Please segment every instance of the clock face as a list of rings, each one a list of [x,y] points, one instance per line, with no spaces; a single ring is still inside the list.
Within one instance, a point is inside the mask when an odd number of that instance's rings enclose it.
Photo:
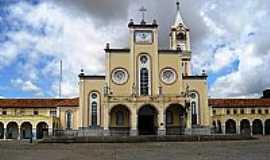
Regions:
[[[152,32],[150,31],[136,31],[135,34],[135,42],[138,43],[152,43],[152,39],[153,41],[152,36]]]

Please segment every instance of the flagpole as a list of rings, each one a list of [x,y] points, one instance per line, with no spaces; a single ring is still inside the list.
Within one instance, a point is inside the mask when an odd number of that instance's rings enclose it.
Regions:
[[[59,82],[59,98],[63,97],[62,96],[62,60],[60,60],[60,69]]]

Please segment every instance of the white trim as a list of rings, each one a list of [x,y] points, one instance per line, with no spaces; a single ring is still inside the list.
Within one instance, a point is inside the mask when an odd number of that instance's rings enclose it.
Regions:
[[[117,68],[113,70],[112,75],[112,79],[115,84],[121,85],[127,82],[129,77],[128,73],[125,69],[121,68]],[[118,80],[116,77],[116,72],[121,72],[125,75],[124,76],[122,80]]]
[[[66,129],[73,129],[73,112],[71,111],[67,111],[65,116],[66,120]],[[70,123],[71,121],[70,128],[67,127],[68,125],[67,121],[68,123],[68,115],[67,117],[68,113],[69,113],[71,114],[71,118]]]
[[[199,96],[197,92],[191,92],[191,94],[195,94],[195,97],[191,97],[191,102],[190,100],[191,108],[191,116],[193,111],[192,108],[192,103],[195,102],[196,107],[197,121],[198,126],[200,123],[200,117],[199,102]]]
[[[173,69],[169,68],[166,68],[162,69],[162,70],[160,74],[161,79],[163,83],[168,84],[169,84],[169,85],[174,83],[175,82],[177,78],[177,74]],[[169,80],[165,79],[164,74],[164,72],[168,72],[167,71],[171,72],[173,76],[171,80]]]
[[[151,63],[151,59],[149,55],[147,54],[141,54],[138,58],[137,62],[138,64],[138,84],[139,84],[138,86],[139,92],[138,92],[141,97],[141,74],[140,72],[142,68],[146,68],[148,71],[148,77],[149,75],[148,80],[148,94],[149,96],[152,95],[152,82],[151,84],[152,80]],[[141,63],[140,59],[142,56],[146,56],[148,60],[147,61],[145,64]]]
[[[97,126],[101,125],[100,124],[100,96],[98,92],[91,92],[89,95],[89,99],[88,110],[89,108],[88,113],[89,119],[88,123],[90,124],[87,126],[92,126],[92,103],[95,102],[97,103]],[[94,100],[92,97],[93,93],[94,94],[98,95],[97,96]]]

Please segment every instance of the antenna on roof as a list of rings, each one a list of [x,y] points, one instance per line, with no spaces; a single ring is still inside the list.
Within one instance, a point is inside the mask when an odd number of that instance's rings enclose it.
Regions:
[[[59,72],[60,70],[59,81],[59,98],[63,97],[62,96],[62,60],[60,60],[60,68]]]

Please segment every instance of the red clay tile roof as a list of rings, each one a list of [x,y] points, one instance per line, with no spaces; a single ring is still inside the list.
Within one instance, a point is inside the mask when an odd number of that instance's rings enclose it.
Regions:
[[[216,108],[222,108],[239,107],[270,107],[270,99],[209,99],[209,106],[212,106]]]
[[[0,108],[48,108],[61,107],[65,107],[78,106],[78,98],[75,98],[71,99],[0,99]]]

